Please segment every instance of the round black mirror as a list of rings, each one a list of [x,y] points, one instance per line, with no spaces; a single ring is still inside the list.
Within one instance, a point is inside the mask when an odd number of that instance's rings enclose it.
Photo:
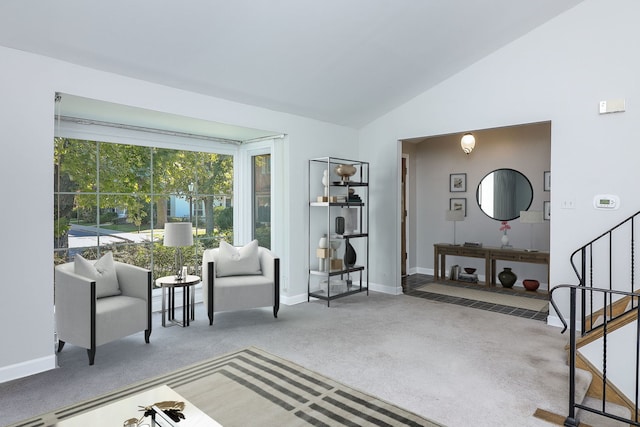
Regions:
[[[476,199],[481,211],[491,218],[500,221],[509,221],[520,217],[520,211],[528,210],[533,200],[533,189],[531,184],[527,177],[520,172],[512,169],[503,168],[495,170],[487,174],[480,182],[477,189]]]

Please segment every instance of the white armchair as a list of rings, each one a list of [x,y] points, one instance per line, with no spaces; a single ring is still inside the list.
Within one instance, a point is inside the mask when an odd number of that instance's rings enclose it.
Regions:
[[[206,307],[210,323],[212,326],[215,312],[231,311],[272,306],[275,319],[279,310],[280,277],[279,268],[279,259],[269,250],[263,247],[254,248],[259,264],[259,269],[251,268],[244,275],[242,271],[247,264],[240,254],[232,262],[224,256],[225,246],[231,247],[222,241],[220,248],[208,249],[204,251],[202,264],[203,286],[203,300]],[[233,265],[234,262],[243,264],[243,268]],[[250,246],[250,244],[242,248],[234,248],[240,251]],[[258,246],[255,240],[252,245]]]
[[[145,342],[148,343],[152,329],[151,310],[151,271],[132,265],[113,261],[119,289],[114,296],[100,296],[105,292],[100,287],[99,279],[91,278],[75,273],[73,262],[56,266],[54,275],[55,281],[55,315],[58,340],[58,351],[59,353],[67,342],[87,349],[90,365],[94,364],[96,348],[101,345],[143,330],[145,331]]]

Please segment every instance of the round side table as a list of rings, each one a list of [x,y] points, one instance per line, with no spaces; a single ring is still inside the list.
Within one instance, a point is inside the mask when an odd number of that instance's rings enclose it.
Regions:
[[[166,328],[166,323],[167,311],[169,322],[185,327],[189,326],[191,320],[195,320],[195,291],[191,288],[201,281],[200,276],[188,275],[180,280],[176,279],[175,275],[158,278],[155,284],[162,289],[162,326]],[[183,292],[183,314],[181,322],[175,319],[175,292],[176,288],[182,288]],[[168,300],[167,297],[167,289],[168,291]]]

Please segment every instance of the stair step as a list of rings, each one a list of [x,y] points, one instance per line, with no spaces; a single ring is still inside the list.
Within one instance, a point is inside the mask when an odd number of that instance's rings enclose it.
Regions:
[[[583,410],[578,410],[577,415],[580,422],[588,425],[595,426],[620,427],[628,427],[629,423],[624,423]],[[606,412],[623,418],[630,419],[631,417],[631,413],[628,408],[610,402],[606,402]],[[589,397],[587,397],[583,400],[582,404],[591,408],[602,410],[602,404],[600,400]]]
[[[576,367],[575,380],[575,401],[580,402],[584,401],[587,392],[591,384],[593,378],[592,374],[588,371]]]

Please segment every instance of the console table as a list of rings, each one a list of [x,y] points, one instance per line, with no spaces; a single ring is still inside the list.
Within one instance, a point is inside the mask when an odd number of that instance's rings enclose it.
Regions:
[[[505,249],[497,247],[471,247],[460,245],[456,245],[440,243],[434,245],[434,276],[435,280],[446,280],[446,255],[464,257],[483,258],[485,261],[485,271],[486,283],[491,286],[496,286],[496,262],[497,260],[537,264],[543,264],[547,266],[547,283],[549,283],[549,252],[541,251],[528,251],[521,249]]]

